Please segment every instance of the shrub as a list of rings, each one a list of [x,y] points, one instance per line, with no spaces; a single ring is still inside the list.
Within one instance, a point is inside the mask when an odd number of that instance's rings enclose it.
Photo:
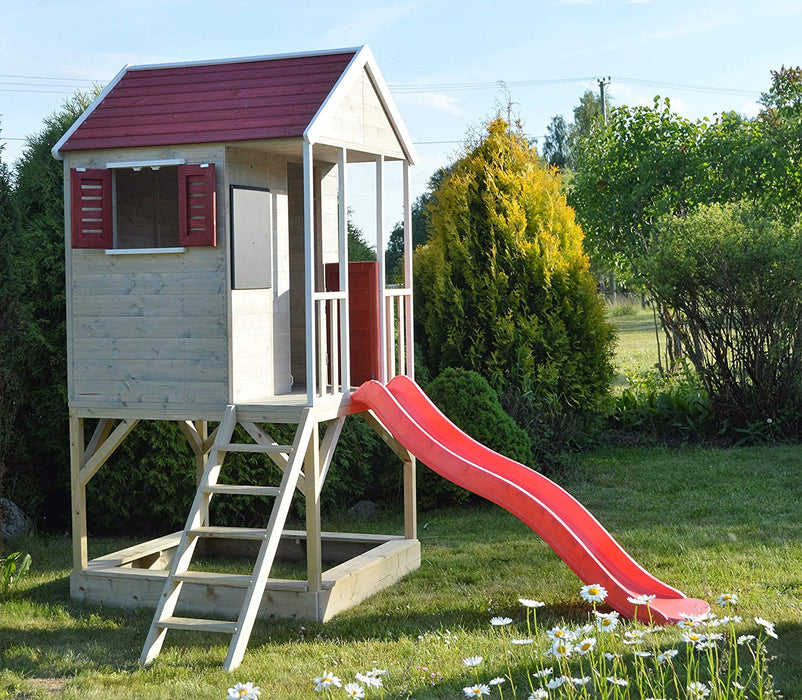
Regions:
[[[537,154],[523,136],[499,119],[489,124],[485,137],[458,161],[439,185],[429,210],[430,237],[415,253],[417,334],[427,365],[434,375],[452,366],[479,372],[500,395],[514,388],[542,398],[561,412],[603,413],[607,406],[608,391],[613,376],[612,357],[614,330],[608,321],[583,249],[583,234],[562,192],[559,174],[541,167]]]
[[[426,386],[430,398],[450,420],[466,433],[482,444],[521,463],[532,466],[534,462],[528,436],[503,409],[496,393],[485,379],[475,372],[461,369],[450,368],[445,370]],[[423,510],[466,502],[472,497],[469,492],[444,479],[429,469],[419,469],[418,474],[418,502]]]
[[[177,424],[165,421],[149,422],[141,421],[88,486],[89,521],[94,533],[160,534],[183,527],[196,489],[194,456]],[[356,416],[349,416],[346,420],[324,484],[322,503],[324,513],[342,512],[361,499],[369,499],[389,505],[400,501],[402,490],[402,469],[399,461],[365,422]],[[268,523],[273,501],[266,498],[219,495],[212,500],[212,519],[215,524],[246,527],[260,527]],[[280,478],[279,469],[264,455],[231,452],[227,455],[221,473],[221,482],[248,484],[277,484]],[[293,442],[295,426],[282,424],[264,427],[281,445]],[[300,518],[304,512],[304,498],[298,494],[293,502],[292,515]],[[239,425],[234,439],[241,442],[249,440]]]
[[[802,223],[791,226],[765,218],[752,206],[742,204],[701,206],[684,218],[673,217],[661,219],[659,241],[643,262],[643,274],[650,278],[660,300],[675,311],[684,346],[711,401],[712,409],[719,424],[737,432],[770,420],[776,429],[782,421],[785,435],[798,436],[802,411]]]

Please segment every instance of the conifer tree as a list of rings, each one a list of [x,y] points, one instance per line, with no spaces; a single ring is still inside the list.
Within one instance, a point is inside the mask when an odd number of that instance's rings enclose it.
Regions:
[[[513,390],[537,397],[559,411],[597,411],[606,399],[612,375],[611,355],[614,332],[607,321],[583,245],[583,233],[566,202],[557,172],[541,167],[537,154],[518,130],[511,130],[501,118],[489,123],[483,139],[467,151],[441,183],[430,209],[429,241],[416,252],[416,314],[424,359],[433,376],[449,366],[479,371],[502,396]]]

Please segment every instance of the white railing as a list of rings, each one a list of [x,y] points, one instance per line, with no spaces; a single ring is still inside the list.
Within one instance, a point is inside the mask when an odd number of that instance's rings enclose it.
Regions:
[[[346,392],[350,389],[344,384],[347,374],[348,338],[341,338],[343,325],[339,320],[347,315],[346,292],[317,292],[313,294],[315,313],[316,357],[317,361],[316,374],[316,395],[320,397]]]
[[[414,378],[413,334],[412,329],[412,293],[410,289],[403,288],[385,289],[385,323],[386,336],[383,343],[383,360],[385,364],[388,381],[398,374],[405,374]]]

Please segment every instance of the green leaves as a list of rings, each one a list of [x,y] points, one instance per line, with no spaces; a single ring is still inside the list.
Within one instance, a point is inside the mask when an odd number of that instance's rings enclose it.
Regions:
[[[417,334],[428,368],[435,374],[451,366],[477,371],[500,393],[517,386],[527,393],[535,383],[544,390],[537,395],[559,394],[562,406],[595,407],[606,393],[612,373],[610,359],[613,330],[607,323],[583,247],[583,234],[564,198],[559,176],[541,166],[537,154],[520,134],[509,130],[501,119],[488,124],[486,135],[455,164],[436,190],[430,208],[430,238],[415,254]]]

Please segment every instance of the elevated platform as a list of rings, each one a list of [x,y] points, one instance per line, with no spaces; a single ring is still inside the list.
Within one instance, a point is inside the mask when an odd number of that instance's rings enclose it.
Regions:
[[[323,562],[330,567],[323,570],[321,591],[310,591],[306,580],[290,578],[270,578],[259,607],[258,618],[299,618],[324,622],[393,584],[420,566],[420,542],[402,536],[322,532]],[[165,536],[90,560],[87,567],[73,572],[70,580],[72,598],[89,603],[118,606],[125,608],[155,607],[163,591],[168,572],[182,532],[176,532]],[[184,613],[206,617],[236,617],[243,605],[244,587],[241,578],[229,572],[233,558],[253,556],[254,543],[221,538],[215,542],[208,542],[204,556],[208,560],[219,558],[226,563],[214,581],[185,582],[180,609]],[[302,566],[306,559],[306,532],[297,530],[284,530],[275,563],[299,562]]]

